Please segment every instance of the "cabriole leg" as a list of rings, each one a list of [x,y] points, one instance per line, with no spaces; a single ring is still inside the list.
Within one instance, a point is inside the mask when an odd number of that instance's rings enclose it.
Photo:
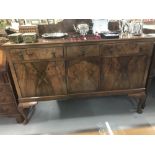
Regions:
[[[134,98],[138,103],[137,108],[137,113],[141,114],[142,113],[144,108],[145,108],[146,97],[146,93],[144,92],[140,92],[142,93],[130,94],[129,95],[129,96]]]
[[[19,103],[18,108],[19,112],[20,112],[24,119],[23,123],[26,124],[27,124],[31,117],[34,111],[35,107],[35,104],[36,106],[37,102],[25,102],[23,103]]]

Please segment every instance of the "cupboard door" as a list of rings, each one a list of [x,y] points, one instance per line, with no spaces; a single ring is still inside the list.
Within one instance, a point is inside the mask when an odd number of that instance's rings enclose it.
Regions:
[[[147,72],[148,68],[147,69],[149,62],[150,58],[148,56],[142,55],[138,55],[140,56],[132,56],[114,57],[108,57],[102,58],[101,77],[101,89],[106,91],[117,90],[130,89],[139,88],[143,88],[145,87],[146,79]]]
[[[62,95],[66,94],[67,93],[66,89],[65,70],[65,66],[63,61],[44,61],[42,62],[32,62],[20,63],[14,64],[14,66],[16,73],[17,80],[19,85],[22,96],[23,97],[28,97],[43,96]]]
[[[98,89],[99,81],[99,59],[95,57],[94,58],[90,57],[86,58],[84,58],[73,60],[68,61],[67,74],[68,74],[67,76],[68,88],[70,93],[80,92],[95,91]]]

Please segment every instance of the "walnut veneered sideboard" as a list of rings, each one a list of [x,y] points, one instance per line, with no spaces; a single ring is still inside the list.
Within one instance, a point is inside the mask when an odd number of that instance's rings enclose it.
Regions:
[[[28,122],[30,111],[32,112],[38,101],[46,100],[70,98],[73,97],[119,95],[127,95],[136,98],[138,101],[137,113],[141,113],[145,105],[146,93],[146,88],[153,49],[155,38],[137,37],[130,37],[132,38],[116,39],[103,39],[99,40],[69,41],[64,39],[48,40],[39,39],[38,43],[24,44],[25,43],[17,44],[7,43],[3,45],[3,48],[6,53],[8,62],[18,96],[18,108],[24,118],[24,123]]]

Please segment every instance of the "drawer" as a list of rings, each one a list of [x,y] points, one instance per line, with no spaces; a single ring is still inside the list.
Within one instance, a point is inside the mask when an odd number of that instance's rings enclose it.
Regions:
[[[79,56],[87,56],[85,57],[90,56],[99,56],[99,46],[97,45],[88,45],[84,46],[75,46],[67,47],[67,57],[71,58]]]
[[[26,53],[26,49],[11,49],[9,52],[9,56],[10,56],[12,61],[20,61],[24,60],[24,53]]]
[[[15,49],[11,50],[9,54],[10,54],[12,60],[15,61],[30,60],[35,60],[48,59],[63,58],[64,54],[63,53],[63,47],[53,47],[49,48],[36,48],[20,49]]]
[[[0,114],[14,114],[18,113],[17,109],[14,103],[9,103],[11,104],[3,105],[0,104]]]
[[[143,54],[151,56],[152,55],[153,45],[152,43],[138,42],[140,43],[129,42],[131,43],[125,43],[109,44],[101,45],[100,49],[101,51],[101,55],[104,56],[112,57],[114,56],[118,57],[116,56],[125,56],[134,54],[143,55]]]

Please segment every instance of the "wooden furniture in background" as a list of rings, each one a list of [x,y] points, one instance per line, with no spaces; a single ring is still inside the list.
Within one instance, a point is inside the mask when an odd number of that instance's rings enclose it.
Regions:
[[[13,90],[13,86],[11,81],[11,77],[9,76],[8,67],[6,64],[6,58],[3,51],[0,48],[0,115],[5,116],[11,117],[15,117],[17,122],[19,123],[23,122],[23,118],[19,112],[17,106],[18,106],[17,102],[19,102],[16,100],[15,93],[14,95],[15,90]]]
[[[145,106],[146,92],[146,86],[151,59],[153,52],[153,47],[155,38],[135,37],[134,38],[116,39],[107,40],[103,39],[96,41],[79,41],[75,42],[62,39],[48,41],[40,39],[38,43],[26,44],[16,44],[8,43],[3,46],[7,55],[8,62],[18,95],[18,102],[19,100],[18,108],[24,118],[24,123],[28,123],[28,110],[31,106],[31,110],[37,103],[37,101],[45,100],[70,98],[75,97],[101,96],[112,95],[127,95],[136,99],[138,102],[137,112],[142,114],[142,110]]]
[[[38,32],[38,26],[36,25],[20,25],[19,28],[19,32],[22,33],[37,33],[35,34],[39,35]]]

